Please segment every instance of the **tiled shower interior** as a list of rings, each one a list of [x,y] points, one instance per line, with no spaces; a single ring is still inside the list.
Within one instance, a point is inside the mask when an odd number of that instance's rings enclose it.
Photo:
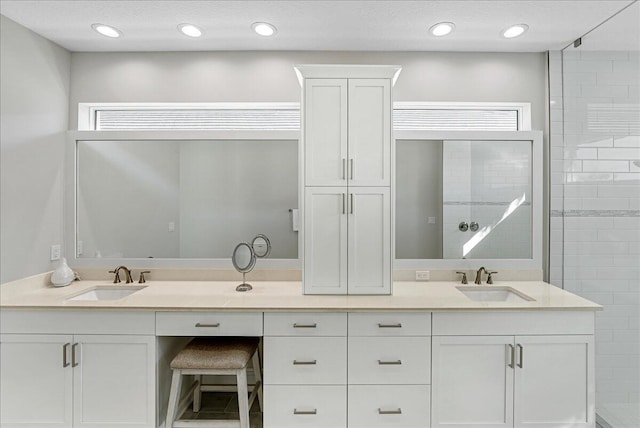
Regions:
[[[583,39],[581,45],[550,53],[551,153],[551,233],[550,282],[603,305],[604,310],[596,315],[596,396],[598,423],[603,427],[640,427],[640,205],[640,46],[629,46],[628,40],[620,39],[622,49],[614,43],[603,49],[597,38],[605,32],[614,30],[616,25],[602,25]],[[623,11],[640,17],[640,4]]]

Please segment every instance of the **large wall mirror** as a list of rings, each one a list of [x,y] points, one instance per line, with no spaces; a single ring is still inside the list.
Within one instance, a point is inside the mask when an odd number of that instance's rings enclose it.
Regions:
[[[295,219],[298,206],[298,139],[147,139],[76,139],[74,148],[76,169],[75,192],[75,260],[156,259],[229,259],[236,244],[259,234],[268,235],[273,247],[269,258],[298,261],[298,234]]]
[[[230,139],[211,133],[78,131],[70,134],[69,165],[75,165],[75,174],[69,174],[66,224],[67,248],[75,249],[74,260],[76,266],[106,266],[135,259],[138,267],[231,267],[230,257],[235,245],[259,234],[268,235],[273,248],[265,268],[299,268],[298,197],[298,132],[247,133],[235,132]],[[444,269],[470,267],[482,262],[497,267],[541,269],[542,250],[542,141],[540,132],[396,131],[395,269],[439,268]]]
[[[541,268],[541,237],[542,187],[541,138],[538,132],[478,133],[463,132],[453,133],[412,133],[404,132],[397,138],[396,151],[397,166],[396,179],[396,234],[395,244],[396,267],[453,267],[474,266],[481,262],[510,267]]]

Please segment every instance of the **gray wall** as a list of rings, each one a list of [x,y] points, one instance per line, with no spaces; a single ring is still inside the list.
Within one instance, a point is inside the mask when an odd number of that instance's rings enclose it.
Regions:
[[[180,52],[158,53],[72,53],[72,70],[73,78],[70,96],[70,129],[77,129],[77,103],[82,102],[220,102],[243,101],[300,101],[300,88],[293,69],[293,64],[314,63],[381,64],[399,64],[404,68],[394,89],[394,101],[475,101],[496,102],[501,101],[530,102],[532,106],[532,125],[534,129],[545,129],[546,57],[545,53],[461,53],[439,52],[289,52]]]
[[[63,244],[63,169],[64,151],[68,121],[70,66],[70,53],[3,16],[0,16],[0,91],[1,95],[0,120],[0,234],[0,283],[44,272],[52,269],[56,264],[49,262],[49,251],[51,244]]]

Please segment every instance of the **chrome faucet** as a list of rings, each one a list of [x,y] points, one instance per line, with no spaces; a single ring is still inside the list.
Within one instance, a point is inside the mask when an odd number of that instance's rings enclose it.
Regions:
[[[131,275],[131,271],[127,267],[122,265],[122,266],[117,267],[114,271],[109,271],[109,273],[114,273],[115,277],[113,283],[120,283],[121,281],[119,275],[120,270],[124,268],[125,274],[125,279],[127,284],[133,282],[132,276]]]
[[[477,272],[476,277],[474,283],[479,285],[483,282],[481,282],[482,278],[482,272],[488,273],[488,271],[484,268],[486,267],[480,267]]]

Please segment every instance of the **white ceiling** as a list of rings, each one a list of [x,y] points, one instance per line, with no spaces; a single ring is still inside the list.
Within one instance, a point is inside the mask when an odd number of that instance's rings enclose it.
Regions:
[[[633,2],[634,0],[527,0],[370,1],[324,0],[302,1],[247,1],[57,0],[0,0],[0,13],[71,51],[166,51],[221,50],[321,50],[362,51],[466,51],[533,52],[561,49]],[[428,33],[429,26],[441,21],[453,21],[456,25],[456,32],[444,38],[435,38]],[[500,37],[500,31],[515,23],[527,23],[531,29],[519,39],[506,40]],[[266,38],[255,35],[249,26],[255,21],[266,21],[275,25],[279,31],[275,37]],[[95,33],[90,26],[93,22],[113,25],[122,31],[124,36],[118,39],[109,39]],[[201,39],[190,39],[177,32],[176,25],[185,22],[192,23],[204,29],[205,33]],[[626,24],[637,34],[638,20],[632,15]]]

